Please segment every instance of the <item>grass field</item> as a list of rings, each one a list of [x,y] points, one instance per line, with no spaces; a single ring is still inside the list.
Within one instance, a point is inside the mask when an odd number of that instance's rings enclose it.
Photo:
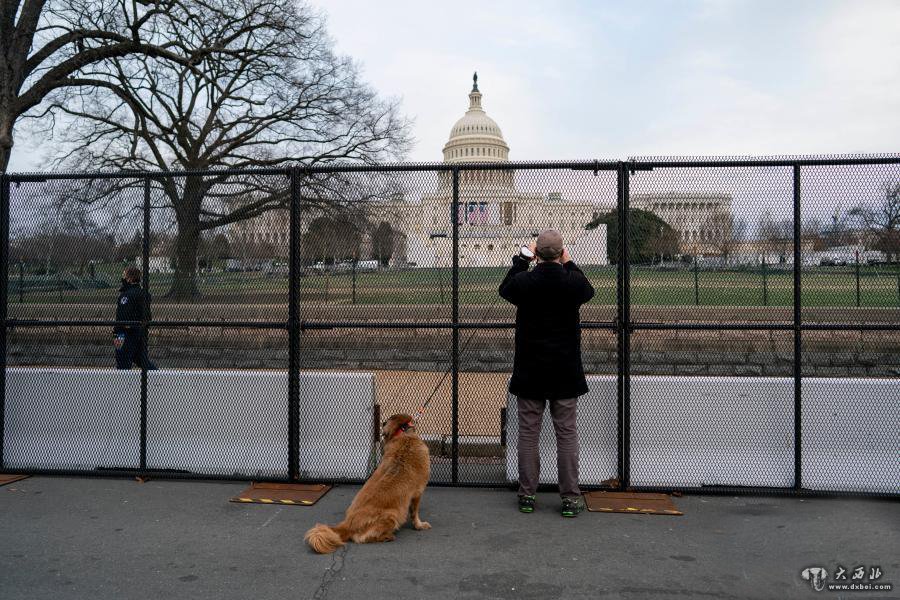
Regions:
[[[692,269],[666,271],[634,265],[631,269],[631,300],[634,305],[689,306],[790,306],[793,301],[793,272],[778,270],[699,270],[696,274]],[[315,304],[430,304],[451,303],[451,269],[410,269],[380,272],[320,274],[303,276],[300,280],[300,300]],[[858,280],[852,267],[820,267],[805,269],[801,272],[802,301],[805,306],[840,307],[900,307],[900,265],[861,268]],[[16,269],[11,268],[8,289],[10,303],[106,303],[115,297],[119,283],[117,270],[97,269],[95,280],[67,276],[23,277],[22,290]],[[283,304],[287,301],[288,279],[286,274],[213,272],[199,274],[200,303],[221,303]],[[462,304],[489,304],[497,300],[497,288],[506,272],[506,268],[462,268],[459,273],[459,297]],[[584,268],[596,291],[593,304],[611,305],[616,303],[616,267],[609,266]],[[167,303],[165,295],[171,284],[171,274],[151,274],[150,281],[155,303]]]

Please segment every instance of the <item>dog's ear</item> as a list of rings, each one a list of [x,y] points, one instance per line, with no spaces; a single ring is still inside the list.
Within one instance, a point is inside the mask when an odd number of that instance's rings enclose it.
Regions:
[[[399,419],[399,415],[391,415],[385,422],[382,428],[382,433],[384,438],[388,439],[394,435],[398,428],[401,422],[401,419]]]

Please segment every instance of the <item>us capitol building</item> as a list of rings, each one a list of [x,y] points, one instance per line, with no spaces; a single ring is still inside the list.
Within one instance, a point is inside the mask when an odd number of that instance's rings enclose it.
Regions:
[[[614,190],[610,198],[566,198],[565,187],[583,196],[587,189],[550,171],[495,169],[459,171],[459,203],[456,218],[459,224],[459,267],[506,266],[519,247],[532,241],[541,229],[557,228],[576,263],[590,265],[608,265],[606,225],[587,231],[585,227],[595,216],[615,209]],[[361,232],[360,259],[373,257],[373,231],[381,223],[388,223],[394,232],[389,266],[396,267],[432,268],[452,266],[452,171],[426,174],[432,180],[417,179],[418,188],[410,185],[385,200],[372,201],[364,211],[371,230]],[[684,254],[721,255],[721,241],[731,237],[732,199],[728,193],[663,192],[631,194],[631,207],[652,211],[672,226],[678,235],[680,250]],[[497,123],[485,113],[475,74],[467,111],[453,126],[443,150],[444,164],[495,164],[509,162],[509,148]],[[235,223],[228,232],[229,240],[237,245],[270,244],[280,256],[287,256],[288,211],[271,211],[254,220]],[[301,216],[300,233],[305,233],[317,215],[307,213]]]
[[[606,251],[606,229],[604,225],[592,230],[584,230],[596,213],[610,209],[608,204],[592,201],[566,199],[561,192],[520,191],[516,186],[528,182],[530,188],[537,188],[537,177],[546,176],[546,171],[516,173],[513,169],[461,170],[459,174],[459,203],[456,217],[459,224],[459,267],[506,266],[520,247],[532,241],[540,230],[550,228],[559,230],[574,260],[582,264],[608,265]],[[438,174],[437,191],[382,207],[395,216],[395,222],[401,223],[402,242],[396,249],[395,258],[417,267],[446,267],[452,265],[452,171],[442,171]],[[476,74],[469,98],[469,109],[453,126],[443,152],[444,163],[453,164],[503,163],[509,161],[509,148],[497,123],[484,112]]]

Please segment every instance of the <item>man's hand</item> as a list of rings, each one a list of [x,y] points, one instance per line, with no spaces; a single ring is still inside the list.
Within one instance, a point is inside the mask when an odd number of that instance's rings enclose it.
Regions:
[[[121,336],[117,335],[115,336],[114,337],[113,344],[115,349],[120,351],[124,344],[124,336]]]
[[[572,260],[567,248],[563,248],[561,259],[562,264],[564,264]]]

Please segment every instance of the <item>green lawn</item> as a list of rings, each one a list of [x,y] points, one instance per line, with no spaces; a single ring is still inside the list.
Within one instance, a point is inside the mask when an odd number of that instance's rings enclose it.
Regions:
[[[700,270],[695,274],[693,270],[666,271],[634,265],[631,269],[631,297],[633,305],[790,306],[793,301],[793,274],[789,271],[742,271]],[[450,303],[451,269],[409,269],[411,270],[357,273],[355,277],[356,304],[427,304]],[[11,267],[8,290],[10,303],[105,303],[115,297],[119,283],[117,269],[99,268],[95,271],[97,283],[84,276],[43,277],[28,275],[21,295],[17,269]],[[198,284],[203,302],[284,304],[288,298],[288,281],[286,273],[200,273]],[[857,306],[857,280],[851,267],[823,268],[803,269],[801,280],[803,304],[807,306]],[[859,280],[859,305],[867,307],[900,307],[900,265],[861,268]],[[300,298],[311,303],[347,304],[353,302],[354,278],[350,272],[325,275],[311,275],[300,278]],[[497,288],[507,269],[503,268],[462,268],[459,275],[460,301],[464,304],[491,304],[497,299]],[[586,273],[597,291],[592,303],[603,305],[616,304],[616,267],[585,267]],[[172,274],[150,274],[155,303],[166,302],[165,293],[171,285]]]

